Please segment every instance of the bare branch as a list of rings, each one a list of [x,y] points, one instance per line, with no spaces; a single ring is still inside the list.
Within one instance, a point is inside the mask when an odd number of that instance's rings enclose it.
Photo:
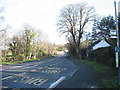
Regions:
[[[72,4],[68,5],[62,9],[61,8],[61,12],[59,17],[59,21],[57,25],[59,26],[59,32],[62,32],[62,34],[67,34],[69,35],[66,36],[70,35],[71,38],[72,35],[72,39],[68,39],[70,40],[74,40],[73,41],[75,44],[75,46],[79,47],[80,43],[80,40],[82,37],[83,32],[85,27],[88,23],[89,22],[92,20],[93,20],[94,15],[95,11],[94,7],[90,6],[86,3],[80,3],[78,4]]]

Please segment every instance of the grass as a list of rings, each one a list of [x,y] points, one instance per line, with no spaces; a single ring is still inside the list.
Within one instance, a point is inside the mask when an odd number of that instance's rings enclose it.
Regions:
[[[36,59],[30,59],[22,61],[17,61],[5,62],[1,62],[0,64],[3,65],[15,64],[19,63],[23,63],[32,61],[36,61],[49,58],[53,56],[46,56],[48,57],[43,57]]]
[[[107,68],[108,70],[108,67],[101,64],[99,64],[95,62],[93,62],[89,60],[80,60],[80,62],[85,63],[93,67],[93,69],[97,72],[101,72],[105,73],[106,71]]]
[[[92,67],[93,67],[94,71],[99,74],[98,75],[98,76],[100,79],[104,88],[120,88],[118,85],[118,78],[117,73],[115,69],[112,69],[108,67],[98,63],[88,60],[76,60],[78,61],[86,64]]]
[[[119,87],[118,84],[118,77],[117,76],[110,78],[108,78],[110,77],[102,79],[102,81],[106,88],[118,88]]]

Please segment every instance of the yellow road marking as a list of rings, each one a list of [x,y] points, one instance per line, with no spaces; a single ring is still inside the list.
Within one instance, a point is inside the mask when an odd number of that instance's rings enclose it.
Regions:
[[[39,67],[41,68],[37,68],[39,69],[43,69],[43,67]]]
[[[37,71],[35,70],[30,70],[33,71]]]
[[[48,81],[48,79],[36,78],[24,77],[23,78],[14,80],[13,82],[19,82],[23,83],[28,84],[40,85],[47,81]]]
[[[40,80],[33,83],[35,85],[40,85],[46,82],[47,81],[49,80],[39,79]]]
[[[46,68],[49,69],[56,69],[60,70],[62,68],[56,68],[52,67],[54,68]]]
[[[36,81],[40,79],[30,78],[32,79],[30,79],[24,83],[26,83],[31,84]]]
[[[62,71],[59,71],[55,73],[60,73]]]
[[[63,68],[60,70],[66,70],[68,68]]]

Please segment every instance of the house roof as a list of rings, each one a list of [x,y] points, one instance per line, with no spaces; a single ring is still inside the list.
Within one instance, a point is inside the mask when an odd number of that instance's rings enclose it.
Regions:
[[[99,48],[110,47],[110,43],[109,45],[105,40],[101,40],[100,42],[93,47],[93,50],[95,50]]]

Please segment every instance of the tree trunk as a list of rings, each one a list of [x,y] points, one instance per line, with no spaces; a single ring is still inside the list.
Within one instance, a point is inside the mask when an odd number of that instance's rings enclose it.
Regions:
[[[76,41],[74,33],[72,31],[71,35],[72,33],[73,41],[73,45],[75,49],[75,52],[77,57],[81,57],[79,49],[79,46],[77,42]]]

